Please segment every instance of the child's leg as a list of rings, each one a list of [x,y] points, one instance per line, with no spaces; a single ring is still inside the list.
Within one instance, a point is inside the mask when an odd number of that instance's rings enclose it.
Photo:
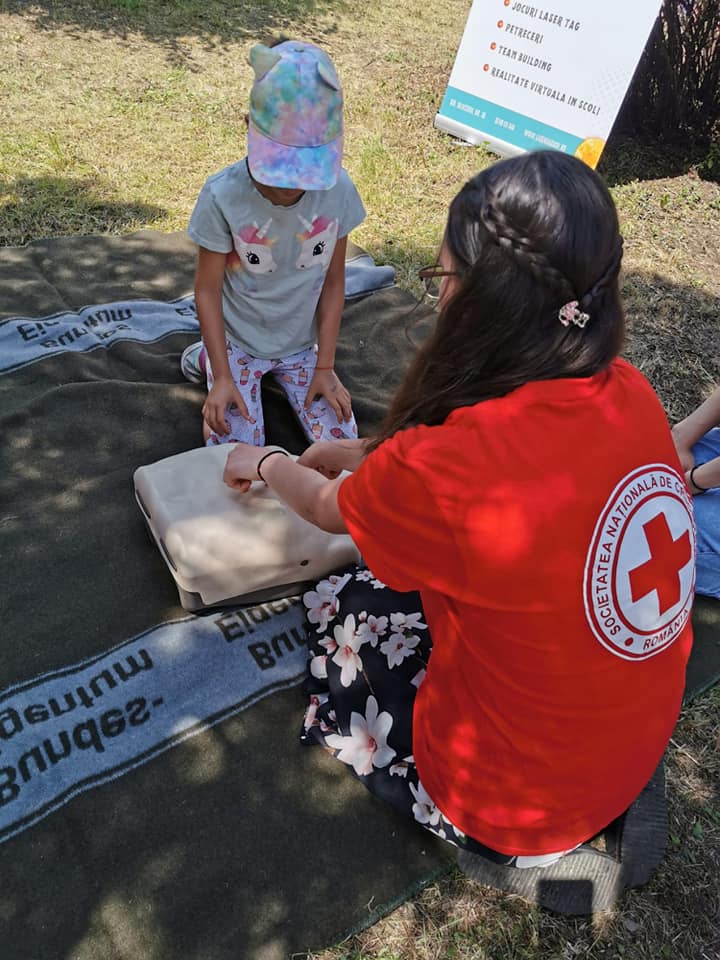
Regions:
[[[316,352],[310,348],[286,358],[272,361],[272,374],[286,394],[293,410],[296,414],[306,435],[311,442],[318,440],[347,439],[357,438],[357,427],[353,414],[349,421],[338,421],[337,415],[323,396],[313,400],[308,409],[305,409],[307,390],[313,375],[316,363]]]
[[[233,379],[244,401],[250,416],[254,419],[255,423],[246,420],[234,405],[227,409],[226,420],[230,432],[223,436],[216,434],[203,420],[203,435],[207,446],[233,442],[240,442],[261,446],[265,444],[265,435],[263,414],[261,402],[261,387],[260,382],[263,375],[271,369],[271,361],[255,358],[246,354],[238,347],[228,341],[228,360]],[[206,367],[208,390],[212,387],[213,377],[209,358],[206,358]]]

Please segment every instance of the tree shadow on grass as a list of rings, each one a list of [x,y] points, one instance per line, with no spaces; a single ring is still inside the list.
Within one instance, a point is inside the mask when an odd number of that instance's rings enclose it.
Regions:
[[[680,176],[695,168],[707,156],[708,148],[691,144],[676,146],[645,142],[622,134],[611,134],[598,166],[598,170],[610,187],[619,186],[634,181],[647,181]]]
[[[313,16],[344,7],[346,0],[258,0],[254,3],[219,0],[68,0],[60,4],[53,0],[41,0],[32,7],[38,27],[49,30],[60,28],[97,31],[124,39],[137,32],[166,49],[170,62],[185,63],[187,59],[180,42],[181,38],[192,37],[201,38],[210,49],[220,42],[252,40],[269,43],[284,34],[295,32],[294,25]],[[22,0],[5,0],[3,11],[14,15],[28,16],[27,4]],[[332,32],[331,26],[323,32]]]
[[[622,275],[622,291],[627,320],[627,336],[623,355],[644,373],[659,396],[671,422],[676,422],[689,414],[720,381],[720,342],[717,335],[717,318],[720,313],[720,301],[713,294],[693,286],[674,283],[658,274],[630,270]]]
[[[111,200],[102,195],[105,191],[97,179],[79,179],[56,176],[20,177],[12,181],[0,181],[0,245],[16,245],[25,243],[38,236],[48,237],[66,235],[128,232],[156,222],[166,214],[166,210],[158,206],[141,202]]]

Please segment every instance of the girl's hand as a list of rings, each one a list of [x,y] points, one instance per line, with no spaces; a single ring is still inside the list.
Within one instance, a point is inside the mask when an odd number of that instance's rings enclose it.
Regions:
[[[271,447],[260,447],[243,443],[234,443],[228,456],[222,480],[230,487],[243,493],[249,491],[252,482],[260,479],[257,470],[257,466],[263,456],[273,449],[280,449]]]
[[[320,370],[316,369],[309,385],[304,406],[307,410],[317,395],[323,396],[327,401],[337,416],[338,422],[349,421],[352,415],[350,394],[342,384],[333,370]]]
[[[228,407],[235,405],[242,416],[251,423],[256,422],[249,414],[245,403],[231,376],[216,377],[202,408],[203,417],[210,428],[218,435],[224,436],[231,432],[226,420]]]

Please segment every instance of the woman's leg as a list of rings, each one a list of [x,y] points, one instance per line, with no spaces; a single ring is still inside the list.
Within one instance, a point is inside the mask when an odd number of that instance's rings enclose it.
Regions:
[[[561,857],[562,852],[539,858],[518,858],[499,853],[466,836],[441,813],[419,779],[413,755],[412,726],[414,699],[424,678],[432,647],[419,594],[394,592],[375,577],[366,567],[353,565],[321,582],[303,597],[308,619],[309,675],[304,685],[309,701],[300,738],[305,742],[320,744],[350,768],[371,793],[447,841],[500,864],[520,866],[546,865]]]
[[[697,561],[696,590],[698,594],[720,598],[720,487],[698,495],[693,498],[693,503],[697,534]],[[720,456],[720,428],[713,428],[693,448],[695,463],[699,465]]]
[[[233,379],[245,403],[248,412],[254,423],[244,418],[234,404],[227,409],[226,420],[230,432],[223,436],[216,434],[203,420],[203,436],[207,446],[233,442],[241,442],[261,446],[265,443],[264,420],[261,401],[261,377],[271,369],[271,361],[255,358],[248,355],[238,347],[228,341],[227,345],[228,359]],[[205,357],[208,391],[212,388],[213,378],[209,357]]]
[[[313,400],[309,407],[305,409],[307,391],[315,369],[317,357],[314,349],[307,349],[284,359],[272,361],[272,373],[276,380],[284,391],[309,441],[340,439],[352,439],[357,437],[357,427],[353,414],[349,421],[338,421],[337,416],[324,396]]]

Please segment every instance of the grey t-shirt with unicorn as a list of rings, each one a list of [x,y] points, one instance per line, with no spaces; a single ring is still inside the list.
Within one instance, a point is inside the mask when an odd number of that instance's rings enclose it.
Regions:
[[[211,251],[227,254],[223,288],[223,310],[227,336],[250,355],[266,359],[287,357],[316,343],[316,307],[337,239],[345,236],[365,218],[365,211],[358,192],[344,168],[335,186],[326,191],[306,191],[296,203],[288,207],[273,204],[256,189],[244,159],[209,177],[203,187],[189,221],[188,234],[195,243]]]

